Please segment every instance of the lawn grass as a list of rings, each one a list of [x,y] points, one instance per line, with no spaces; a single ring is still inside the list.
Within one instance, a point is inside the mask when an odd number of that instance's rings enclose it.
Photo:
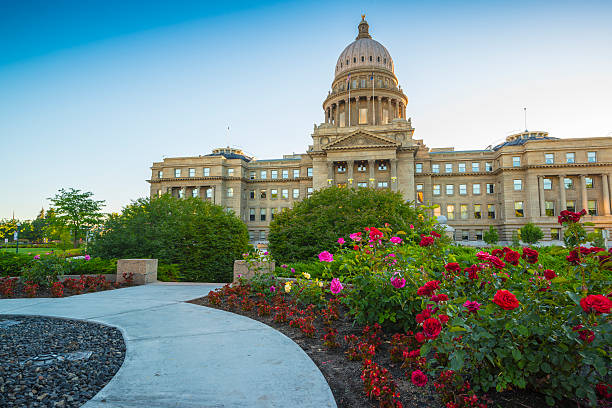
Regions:
[[[54,253],[61,253],[64,251],[58,248],[21,248],[20,246],[18,254],[44,255],[48,252],[54,251]],[[0,251],[10,252],[15,253],[15,248],[7,248],[1,247]]]

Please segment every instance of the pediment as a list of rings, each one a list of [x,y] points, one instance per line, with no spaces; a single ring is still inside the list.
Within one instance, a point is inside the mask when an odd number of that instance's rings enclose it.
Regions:
[[[338,150],[353,149],[376,148],[396,148],[400,146],[400,143],[387,137],[374,134],[366,131],[359,130],[357,131],[342,137],[326,145],[322,146],[322,150]]]

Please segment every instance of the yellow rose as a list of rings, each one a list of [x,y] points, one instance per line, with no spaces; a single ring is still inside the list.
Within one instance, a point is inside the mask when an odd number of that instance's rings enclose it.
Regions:
[[[319,287],[323,287],[323,282],[321,281],[319,281],[318,284]]]
[[[303,275],[306,279],[310,279],[311,277],[311,275],[307,273],[303,273]]]
[[[291,282],[286,282],[285,284],[285,288],[284,288],[286,293],[289,293],[291,290],[292,289]]]

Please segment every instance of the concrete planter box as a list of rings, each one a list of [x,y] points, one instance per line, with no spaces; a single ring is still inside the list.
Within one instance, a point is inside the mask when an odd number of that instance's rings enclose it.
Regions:
[[[247,262],[243,260],[235,260],[234,264],[233,273],[233,281],[236,282],[239,275],[245,278],[249,278],[253,277],[257,273],[262,273],[273,272],[275,269],[275,261],[267,262],[257,262],[252,264],[250,268]]]
[[[142,285],[157,282],[157,273],[158,259],[121,259],[117,261],[117,266],[116,283],[125,283],[124,274],[128,275],[131,273],[133,276],[133,283],[136,285]]]

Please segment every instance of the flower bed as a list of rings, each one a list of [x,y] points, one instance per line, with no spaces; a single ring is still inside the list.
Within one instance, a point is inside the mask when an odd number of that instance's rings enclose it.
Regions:
[[[382,407],[417,406],[441,406],[446,408],[524,405],[521,398],[526,398],[527,406],[604,406],[610,403],[610,347],[612,336],[610,317],[610,255],[600,248],[581,248],[584,238],[579,214],[563,212],[559,221],[565,227],[567,241],[573,246],[562,267],[555,271],[540,266],[538,251],[526,247],[520,252],[507,248],[478,252],[473,259],[455,259],[449,250],[448,242],[435,230],[427,234],[372,228],[338,239],[341,249],[334,254],[324,251],[318,257],[327,268],[321,275],[332,283],[314,280],[306,273],[292,281],[282,283],[269,274],[262,274],[209,294],[201,303],[248,315],[287,330],[320,366],[341,406],[368,406],[370,402]],[[316,353],[318,349],[327,350],[324,358],[345,354],[351,362],[341,363],[333,359],[336,369],[330,373]],[[342,402],[357,390],[362,396],[362,402]],[[338,261],[342,264],[334,274],[328,265]],[[428,401],[414,401],[419,395]]]

